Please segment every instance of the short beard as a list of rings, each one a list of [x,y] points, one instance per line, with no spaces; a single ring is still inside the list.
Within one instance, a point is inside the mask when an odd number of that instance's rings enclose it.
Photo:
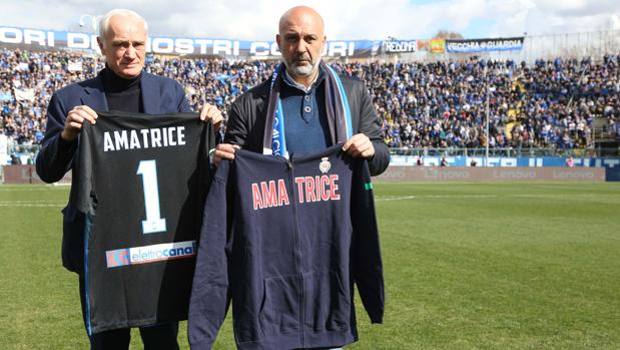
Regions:
[[[307,77],[312,76],[316,72],[321,61],[320,57],[316,61],[309,65],[295,65],[294,63],[290,63],[285,60],[284,61],[287,70],[293,77],[297,76],[302,77]]]

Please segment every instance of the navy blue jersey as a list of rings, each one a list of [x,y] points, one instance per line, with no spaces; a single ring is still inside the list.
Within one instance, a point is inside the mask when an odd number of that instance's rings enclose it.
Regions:
[[[216,173],[206,202],[189,312],[189,339],[193,349],[210,349],[224,319],[231,299],[235,337],[239,349],[288,349],[342,346],[358,340],[353,301],[355,284],[372,323],[382,323],[384,304],[384,287],[377,226],[369,171],[366,161],[349,157],[341,151],[341,144],[317,154],[288,160],[281,157],[268,156],[241,150],[236,152],[235,161],[222,161]]]
[[[85,308],[87,331],[91,334],[113,329],[164,323],[186,319],[195,261],[196,248],[210,175],[208,151],[213,145],[213,136],[210,124],[201,122],[196,114],[149,115],[121,112],[101,113],[95,125],[84,123],[75,168],[78,178],[71,190],[71,201],[85,217],[85,226],[82,230],[84,249]]]

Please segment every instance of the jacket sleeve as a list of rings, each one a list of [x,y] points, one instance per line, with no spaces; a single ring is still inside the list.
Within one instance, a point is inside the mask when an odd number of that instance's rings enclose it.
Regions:
[[[224,138],[224,142],[230,143],[241,147],[245,146],[248,134],[248,130],[247,121],[248,116],[241,113],[239,105],[241,104],[241,99],[237,99],[231,106],[228,113],[228,122],[226,130],[226,134]]]
[[[360,104],[360,115],[358,133],[364,133],[372,141],[375,151],[374,156],[368,160],[371,175],[374,176],[381,174],[386,170],[389,164],[390,158],[388,147],[385,143],[381,134],[381,120],[377,115],[370,99],[368,92],[363,84],[358,84],[359,88]]]
[[[46,132],[42,142],[42,146],[36,158],[36,171],[40,178],[47,183],[51,183],[60,180],[71,167],[73,158],[77,148],[77,140],[70,142],[64,141],[60,136],[64,128],[66,114],[66,110],[60,98],[54,93],[49,103],[46,116],[47,120]]]
[[[369,316],[372,323],[382,323],[385,303],[383,272],[377,224],[374,203],[374,197],[370,175],[366,161],[359,161],[353,176],[351,203],[351,220],[353,227],[353,234],[351,246],[351,267],[353,279],[358,289],[363,304]]]
[[[227,181],[230,165],[230,161],[222,161],[214,177],[205,205],[201,232],[189,308],[188,323],[189,342],[192,349],[211,349],[221,326],[225,318],[230,302],[230,298],[228,274],[228,259],[232,240],[228,233],[228,217],[229,213],[227,201]]]

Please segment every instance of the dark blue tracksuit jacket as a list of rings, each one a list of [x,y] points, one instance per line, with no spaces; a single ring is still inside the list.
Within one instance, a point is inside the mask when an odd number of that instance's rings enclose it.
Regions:
[[[189,338],[192,349],[211,349],[232,299],[235,338],[239,349],[287,349],[342,346],[357,341],[357,334],[353,298],[355,283],[372,323],[382,323],[384,307],[384,287],[377,226],[369,171],[366,161],[351,158],[341,152],[338,144],[318,154],[288,160],[241,150],[236,152],[235,160],[220,163],[206,202],[189,312]]]

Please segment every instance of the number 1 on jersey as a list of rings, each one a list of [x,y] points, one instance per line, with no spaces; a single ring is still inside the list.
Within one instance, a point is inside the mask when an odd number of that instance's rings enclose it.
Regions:
[[[154,160],[141,160],[137,170],[137,175],[142,175],[142,179],[144,194],[144,198],[146,213],[146,220],[142,221],[143,234],[146,234],[166,231],[166,219],[161,217],[157,178],[156,161]]]

